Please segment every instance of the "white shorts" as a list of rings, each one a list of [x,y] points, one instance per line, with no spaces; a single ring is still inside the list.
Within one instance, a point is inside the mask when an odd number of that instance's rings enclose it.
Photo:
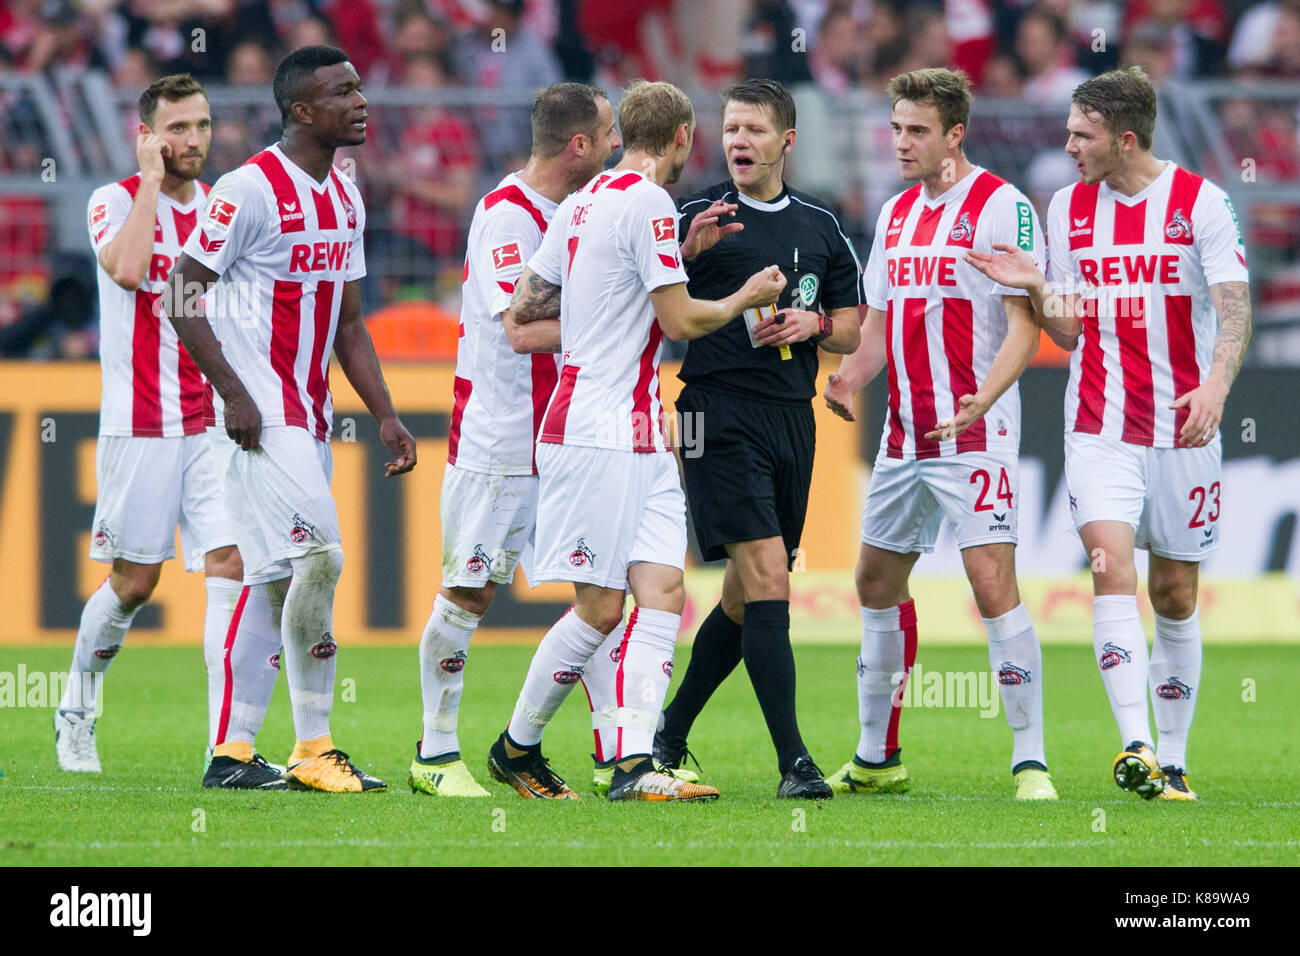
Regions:
[[[445,468],[440,497],[442,536],[443,587],[481,587],[490,581],[499,584],[512,582],[516,566],[523,560],[525,573],[531,579],[529,557],[531,552],[536,521],[539,479],[533,475],[502,476],[470,471],[448,463]]]
[[[1198,448],[1155,448],[1116,441],[1089,434],[1065,433],[1065,470],[1075,530],[1095,520],[1124,521],[1136,530],[1136,546],[1170,559],[1198,562],[1218,549],[1222,490],[1221,439],[1217,436],[1209,445]]]
[[[250,585],[281,579],[292,574],[290,559],[320,550],[341,549],[337,510],[330,487],[333,466],[331,446],[302,428],[291,426],[263,427],[258,448],[246,452],[214,430],[211,434],[214,441],[224,441],[231,446],[224,484],[225,502],[244,564],[244,583]]]
[[[89,557],[107,563],[119,558],[144,565],[158,564],[175,556],[175,537],[179,526],[186,570],[202,572],[206,553],[237,543],[220,497],[219,479],[207,438],[200,434],[177,437],[100,436],[97,443],[96,462],[98,489]]]
[[[615,589],[627,588],[627,568],[634,562],[648,562],[684,569],[687,541],[685,500],[675,458],[671,453],[643,453],[587,447],[538,443],[535,455],[540,475],[536,538],[536,581],[582,582]]]
[[[959,549],[992,543],[1017,543],[1018,520],[1018,456],[1014,454],[969,451],[950,456],[920,460],[897,459],[878,454],[872,473],[861,525],[862,542],[896,553],[933,552],[944,516],[953,522]]]

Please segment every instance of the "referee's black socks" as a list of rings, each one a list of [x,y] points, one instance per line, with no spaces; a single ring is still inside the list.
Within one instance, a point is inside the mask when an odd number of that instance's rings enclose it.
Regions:
[[[782,776],[788,771],[796,759],[807,752],[798,729],[795,708],[795,668],[789,633],[789,600],[765,600],[745,603],[742,636],[743,658],[777,752],[779,768]]]
[[[742,655],[742,627],[727,616],[719,603],[699,627],[692,648],[688,667],[672,703],[665,709],[663,735],[670,740],[685,740],[696,718],[715,691],[740,662]]]

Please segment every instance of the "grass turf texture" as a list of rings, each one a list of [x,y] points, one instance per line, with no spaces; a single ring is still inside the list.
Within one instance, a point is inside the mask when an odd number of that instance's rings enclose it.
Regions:
[[[388,794],[224,793],[199,788],[206,727],[204,682],[198,649],[127,647],[109,674],[98,733],[103,775],[63,774],[55,763],[50,708],[0,707],[0,865],[362,865],[704,864],[875,865],[1294,865],[1300,861],[1300,784],[1295,735],[1300,646],[1208,646],[1189,756],[1200,805],[1146,802],[1116,789],[1109,772],[1118,742],[1100,679],[1086,646],[1045,649],[1047,745],[1059,803],[1014,802],[1009,771],[1010,733],[1001,714],[982,720],[977,708],[907,708],[900,733],[913,786],[906,796],[838,797],[824,805],[776,800],[775,757],[742,665],[697,722],[690,742],[723,799],[704,805],[611,804],[590,796],[590,718],[582,690],[573,693],[546,735],[553,766],[586,798],[580,803],[527,802],[488,778],[486,751],[510,714],[532,648],[482,646],[471,653],[460,725],[463,754],[492,798],[452,801],[411,794],[404,781],[421,720],[416,648],[348,648],[340,652],[333,732],[336,743],[391,786]],[[797,650],[801,731],[824,771],[831,772],[851,756],[858,737],[853,649],[800,646]],[[284,680],[280,681],[258,746],[270,759],[283,763],[293,739]],[[924,671],[986,671],[984,649],[922,646],[918,659]],[[2,648],[0,672],[56,672],[67,665],[66,649]],[[1243,702],[1243,679],[1253,679],[1255,702]],[[682,674],[690,651],[680,650],[676,666]]]

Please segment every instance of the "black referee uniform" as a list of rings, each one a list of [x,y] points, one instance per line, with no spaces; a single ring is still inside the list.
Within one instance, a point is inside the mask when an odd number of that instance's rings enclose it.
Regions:
[[[694,434],[702,444],[701,456],[682,458],[686,491],[698,543],[705,561],[726,558],[728,544],[780,535],[790,562],[799,546],[806,513],[815,448],[814,399],[819,365],[818,346],[812,339],[781,348],[753,345],[742,315],[716,331],[691,341],[679,377],[686,383],[676,404],[679,414],[693,416]],[[777,307],[824,313],[862,305],[861,266],[836,217],[822,201],[787,187],[774,199],[764,203],[742,194],[729,180],[679,201],[679,236],[686,237],[693,218],[719,199],[738,205],[737,212],[718,224],[741,223],[745,226],[686,263],[690,296],[700,299],[722,299],[763,267],[778,264],[788,281]],[[720,604],[702,624],[685,678],[666,714],[655,755],[669,763],[685,751],[686,734],[707,700],[743,656],[776,748],[783,775],[805,751],[794,715],[794,672],[789,640],[789,602],[761,601],[746,604],[743,628],[725,615]]]

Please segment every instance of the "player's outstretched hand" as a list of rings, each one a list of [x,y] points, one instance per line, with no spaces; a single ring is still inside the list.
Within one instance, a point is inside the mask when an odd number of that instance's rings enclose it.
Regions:
[[[1045,280],[1037,264],[1029,254],[1015,245],[999,243],[995,243],[992,248],[999,251],[992,253],[985,253],[972,250],[965,255],[965,260],[994,281],[1009,288],[1030,289],[1042,284]]]
[[[752,308],[774,304],[786,284],[786,279],[778,266],[771,265],[751,276],[740,290],[744,303],[743,308]]]
[[[240,445],[242,450],[248,451],[259,447],[262,421],[260,412],[250,395],[246,391],[228,397],[224,396],[224,409],[223,418],[228,437]]]
[[[836,415],[849,422],[857,421],[854,411],[855,393],[849,389],[844,379],[836,373],[830,373],[824,393],[824,398],[829,409]]]
[[[685,238],[681,243],[681,253],[684,260],[690,260],[711,248],[726,236],[743,230],[743,224],[733,222],[719,226],[719,220],[726,215],[734,218],[738,205],[717,199],[705,210],[693,218]]]
[[[1213,439],[1221,422],[1228,390],[1215,381],[1208,381],[1178,398],[1168,406],[1173,411],[1187,406],[1189,414],[1178,436],[1178,443],[1185,447],[1203,447]]]
[[[385,477],[409,472],[415,467],[417,460],[415,439],[395,416],[381,421],[380,426],[381,439],[394,455],[396,460],[385,463],[386,470]]]
[[[786,309],[762,321],[754,327],[753,334],[756,340],[766,346],[781,347],[806,340],[820,333],[820,314],[808,311]]]
[[[138,165],[144,179],[151,178],[159,182],[164,178],[165,168],[163,157],[171,154],[171,148],[163,138],[154,134],[141,132],[137,137],[136,149]]]
[[[959,409],[956,415],[946,421],[937,423],[934,430],[926,433],[925,438],[932,440],[953,440],[959,436],[987,412],[988,404],[974,394],[965,394],[958,399]]]

